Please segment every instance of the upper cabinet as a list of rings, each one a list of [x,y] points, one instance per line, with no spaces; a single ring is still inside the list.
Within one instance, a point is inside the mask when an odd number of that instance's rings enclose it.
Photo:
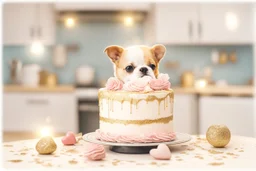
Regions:
[[[160,5],[156,5],[155,12],[155,18],[156,24],[155,22],[156,36],[156,42],[167,44],[170,43],[192,43],[197,41],[196,38],[196,31],[195,24],[197,21],[197,5],[189,4],[179,4],[175,5],[159,4]]]
[[[3,9],[3,41],[4,45],[26,45],[30,44],[35,39],[41,40],[44,45],[53,45],[55,42],[55,14],[53,5],[45,3],[44,4],[26,3],[14,3],[12,4],[4,4]]]
[[[252,20],[253,22],[252,4],[225,4],[221,3],[219,4],[206,4],[200,5],[200,13],[199,18],[200,16],[199,24],[201,28],[199,36],[199,41],[202,43],[229,43],[248,44],[253,42],[252,38],[253,32],[252,27],[253,29]]]
[[[192,3],[194,4],[162,3],[156,3],[158,4],[152,5],[145,22],[145,40],[150,44],[156,43],[171,44],[252,44],[252,8],[251,4],[225,4],[221,3],[217,4],[212,3],[204,4]]]

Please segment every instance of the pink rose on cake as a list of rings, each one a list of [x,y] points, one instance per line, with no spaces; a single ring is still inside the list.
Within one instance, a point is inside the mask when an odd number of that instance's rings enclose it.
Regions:
[[[127,91],[131,91],[136,92],[144,91],[146,87],[149,83],[152,78],[148,76],[144,76],[146,77],[139,78],[128,82],[124,84],[123,90]]]
[[[121,90],[123,87],[123,82],[119,80],[119,79],[114,77],[110,77],[107,82],[106,85],[106,89],[109,90],[115,90],[113,91]]]
[[[169,83],[169,78],[168,74],[159,74],[159,75],[157,79],[153,79],[149,82],[150,88],[152,88],[154,90],[166,90],[170,89],[171,85],[170,81]]]

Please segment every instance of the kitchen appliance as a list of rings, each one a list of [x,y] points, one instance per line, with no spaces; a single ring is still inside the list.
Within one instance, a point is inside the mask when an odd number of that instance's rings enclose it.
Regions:
[[[184,87],[193,87],[194,85],[194,75],[192,71],[186,71],[182,73],[181,78],[181,86]]]
[[[78,85],[85,86],[89,86],[93,84],[94,82],[94,77],[95,71],[92,67],[87,65],[85,65],[78,67],[76,70],[75,76],[76,80],[76,84]]]
[[[19,84],[21,80],[21,74],[22,66],[22,62],[18,60],[14,59],[12,60],[11,61],[9,65],[10,69],[10,73],[11,83],[14,84]]]
[[[39,65],[35,64],[26,64],[28,65],[24,65],[24,67],[22,69],[22,85],[26,86],[30,86],[34,87],[39,85],[40,76],[39,73],[41,69],[41,67]]]
[[[83,133],[84,134],[91,132],[93,132],[99,128],[99,115],[98,96],[98,89],[100,88],[92,87],[90,88],[76,88],[76,96],[78,100],[78,104],[79,122],[79,131]]]

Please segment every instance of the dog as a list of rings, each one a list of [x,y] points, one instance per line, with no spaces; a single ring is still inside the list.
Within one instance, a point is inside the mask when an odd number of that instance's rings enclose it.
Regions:
[[[152,78],[157,78],[157,77],[159,73],[159,64],[160,62],[163,58],[166,52],[166,49],[164,45],[160,44],[157,44],[151,47],[150,47],[142,45],[132,46],[133,47],[124,48],[120,46],[114,45],[106,47],[104,51],[112,62],[114,67],[114,76],[125,83],[129,81],[136,80],[134,79],[145,77],[143,76],[148,76]]]

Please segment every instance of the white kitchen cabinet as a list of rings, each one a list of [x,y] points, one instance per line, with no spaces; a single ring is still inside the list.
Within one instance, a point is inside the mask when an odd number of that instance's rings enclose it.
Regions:
[[[4,45],[29,45],[34,39],[39,38],[43,44],[48,45],[53,45],[55,42],[55,15],[53,5],[45,3],[44,4],[26,3],[5,3],[3,6],[3,41]]]
[[[35,132],[45,126],[49,126],[53,127],[53,131],[58,133],[70,131],[77,132],[78,130],[78,121],[76,101],[75,95],[72,93],[4,93],[3,100],[3,130],[9,132],[13,131],[15,132],[19,131],[30,132]]]
[[[178,94],[176,93],[174,97],[174,112],[173,110],[174,116],[174,131],[177,132],[192,134],[198,134],[198,114],[197,110],[198,104],[197,99],[197,95],[193,94]]]
[[[150,4],[148,3],[143,2],[143,3],[138,2],[132,3],[127,2],[115,3],[95,3],[91,2],[87,3],[78,3],[76,2],[68,3],[59,2],[55,3],[55,9],[59,11],[145,11],[149,10],[149,8]]]
[[[253,113],[253,97],[237,97],[205,96],[201,96],[199,100],[199,126],[200,134],[205,134],[209,126],[216,124],[223,124],[227,126],[230,130],[233,136],[234,135],[249,136],[253,136],[253,118],[254,120]]]
[[[195,3],[191,4],[177,3],[157,3],[152,5],[145,22],[145,40],[147,44],[153,44],[157,43],[168,44],[240,44],[250,44],[253,42],[252,37],[253,34],[252,23],[253,16],[252,11],[252,5],[249,3],[240,4],[228,3],[218,3],[220,4],[212,3],[205,4]]]
[[[197,41],[196,36],[196,29],[197,17],[198,17],[197,13],[197,9],[198,5],[194,4],[173,4],[167,3],[165,4],[157,4],[155,8],[155,16],[156,42],[165,44],[172,43],[178,44],[185,43],[185,44],[190,43]]]
[[[252,37],[253,33],[253,29],[252,20],[253,22],[252,4],[248,3],[242,3],[244,4],[236,3],[222,3],[216,4],[208,3],[200,5],[200,20],[201,30],[199,33],[199,39],[200,43],[234,43],[249,44],[253,42]]]

